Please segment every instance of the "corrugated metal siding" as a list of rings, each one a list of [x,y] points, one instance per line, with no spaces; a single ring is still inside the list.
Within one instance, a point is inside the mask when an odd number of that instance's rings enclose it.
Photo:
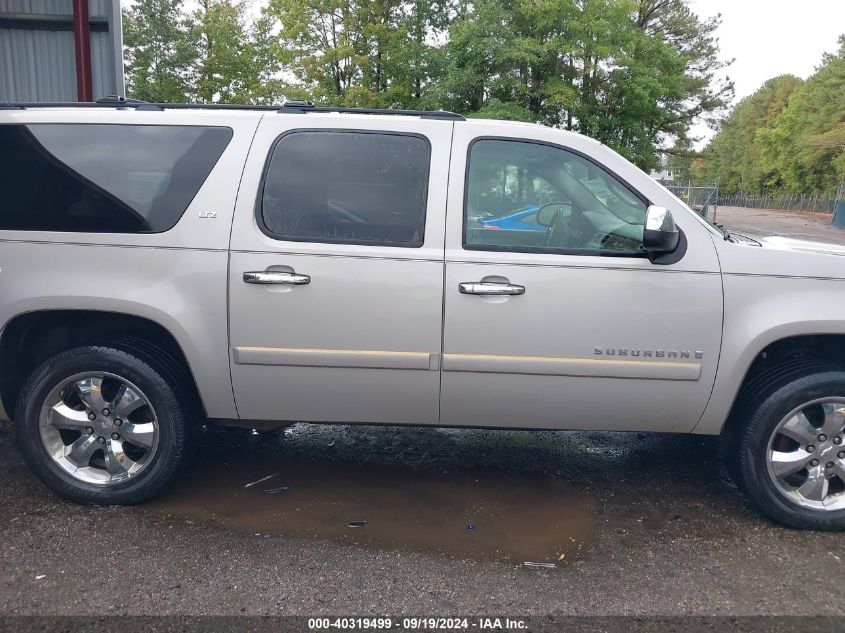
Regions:
[[[73,32],[32,31],[0,29],[0,58],[2,62],[0,69],[0,101],[75,101],[77,97]]]
[[[15,13],[37,14],[42,15],[68,15],[72,14],[72,0],[0,0],[0,12]],[[88,6],[93,8],[93,2]]]
[[[114,57],[112,35],[109,33],[97,32],[91,34],[91,56],[93,85],[92,90],[94,99],[104,96],[115,94],[114,67],[115,62]]]
[[[72,32],[10,29],[0,29],[0,101],[73,101],[77,100],[74,44]],[[94,97],[121,93],[123,86],[117,86],[115,63],[115,55],[113,34],[105,32],[91,32],[91,53]],[[66,15],[72,15],[72,0],[0,0],[0,13],[10,13]],[[90,16],[109,16],[111,0],[89,0]]]
[[[109,9],[108,5],[110,0],[89,0],[89,11],[90,15],[95,16],[103,16],[107,15]]]
[[[36,14],[68,15],[72,14],[72,0],[0,0],[0,12]],[[110,0],[89,0],[89,12],[91,16],[103,16],[107,15],[109,8]]]

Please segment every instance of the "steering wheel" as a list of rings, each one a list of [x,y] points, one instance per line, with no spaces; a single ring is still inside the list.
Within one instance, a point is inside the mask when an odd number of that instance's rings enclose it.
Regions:
[[[548,223],[549,228],[546,234],[544,242],[544,246],[560,247],[569,247],[572,236],[572,231],[568,224],[568,219],[564,217],[563,209],[559,207],[553,214]],[[571,202],[554,201],[541,205],[537,212],[538,223],[540,223],[544,209],[556,205],[561,206],[565,205],[571,207]]]

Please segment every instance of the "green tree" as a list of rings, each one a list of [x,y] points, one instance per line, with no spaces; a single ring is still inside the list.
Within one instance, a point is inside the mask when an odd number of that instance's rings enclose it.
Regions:
[[[128,96],[146,101],[161,102],[187,102],[190,91],[190,73],[194,55],[189,40],[190,23],[184,12],[183,0],[140,0],[123,12],[124,56]]]
[[[207,103],[216,102],[235,102],[248,100],[248,86],[254,86],[260,70],[254,64],[254,49],[244,15],[244,4],[237,0],[199,0],[199,6],[192,15],[190,38],[196,57],[193,67],[193,95],[195,100]]]
[[[837,53],[825,55],[819,68],[791,97],[787,106],[774,124],[761,129],[756,139],[762,153],[772,164],[777,173],[776,185],[788,192],[833,193],[841,183],[845,182],[845,36],[841,36]]]
[[[646,168],[657,166],[659,148],[668,142],[684,140],[690,127],[699,118],[717,114],[732,95],[731,82],[716,79],[725,64],[719,60],[714,34],[720,19],[700,21],[682,0],[481,0],[459,14],[449,30],[448,64],[438,92],[447,106],[468,114],[513,118],[559,126],[594,136]]]
[[[721,114],[733,95],[733,84],[719,73],[729,64],[719,59],[715,33],[721,21],[719,16],[701,21],[684,0],[637,0],[633,48],[626,45],[611,78],[611,88],[600,120],[603,124],[597,136],[643,167],[654,167],[655,149],[669,142],[680,148],[688,144],[688,132],[696,120],[712,121]]]
[[[693,179],[693,166],[695,162],[699,157],[698,153],[693,149],[692,142],[688,139],[684,138],[676,141],[673,146],[665,151],[666,159],[666,168],[671,171],[675,180],[686,181]]]
[[[446,61],[442,44],[455,11],[454,0],[411,0],[401,6],[396,27],[396,37],[390,41],[392,47],[389,57],[387,95],[391,104],[397,104],[410,108],[438,108],[443,106],[431,93],[431,88],[444,72]]]
[[[719,18],[702,21],[689,9],[688,0],[440,0],[268,0],[259,18],[250,24],[242,0],[198,0],[199,7],[187,18],[180,0],[143,0],[127,14],[136,30],[127,57],[139,70],[131,85],[139,97],[156,91],[141,89],[148,64],[137,64],[145,40],[160,42],[157,59],[173,62],[164,76],[179,87],[165,94],[205,102],[220,101],[266,103],[289,97],[310,97],[321,103],[355,106],[448,108],[474,116],[534,121],[583,132],[607,143],[646,169],[655,166],[661,147],[688,143],[687,132],[696,120],[715,116],[731,95],[731,84],[716,77],[725,64],[718,60],[714,34]],[[146,25],[142,19],[155,14],[159,22]]]
[[[284,98],[303,99],[310,95],[300,86],[293,86],[282,78],[290,62],[290,56],[281,44],[275,33],[276,21],[274,17],[268,14],[265,8],[247,33],[250,43],[248,51],[249,61],[252,71],[246,74],[242,89],[235,97],[241,102],[253,104],[277,104],[282,102]]]
[[[837,52],[825,55],[815,73],[805,81],[789,75],[774,78],[768,81],[755,93],[738,104],[722,124],[720,131],[709,143],[694,170],[696,176],[705,179],[718,179],[724,191],[774,192],[832,194],[845,179],[845,36],[842,36]]]
[[[782,187],[781,168],[776,164],[777,160],[764,150],[761,139],[772,131],[780,120],[792,97],[802,86],[802,80],[791,75],[783,75],[766,81],[754,94],[740,101],[724,121],[720,130],[705,149],[703,162],[694,172],[697,177],[706,180],[718,180],[722,190],[726,192],[776,190]]]
[[[433,76],[442,65],[434,41],[442,32],[448,19],[448,0],[271,0],[267,8],[267,15],[277,20],[279,47],[287,57],[290,72],[316,100],[324,103],[368,107],[418,107]]]
[[[346,93],[360,78],[359,58],[356,54],[356,39],[361,35],[354,28],[358,17],[352,5],[345,0],[270,0],[267,10],[268,15],[278,20],[280,45],[290,53],[291,72],[297,80],[309,88],[315,98],[332,103],[342,103]]]

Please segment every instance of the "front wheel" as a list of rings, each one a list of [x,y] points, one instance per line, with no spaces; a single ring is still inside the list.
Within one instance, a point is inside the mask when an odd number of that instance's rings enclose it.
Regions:
[[[138,503],[158,493],[177,473],[184,457],[186,444],[186,422],[177,389],[159,371],[134,355],[108,347],[92,346],[67,350],[47,360],[33,372],[24,385],[17,405],[16,430],[18,443],[28,463],[41,480],[61,496],[77,502],[107,505]]]
[[[731,470],[736,476],[741,487],[763,512],[776,521],[792,527],[826,530],[845,530],[845,368],[833,365],[796,375],[786,376],[777,384],[769,385],[767,392],[747,404],[742,415],[735,422],[731,453],[727,457],[732,461]]]

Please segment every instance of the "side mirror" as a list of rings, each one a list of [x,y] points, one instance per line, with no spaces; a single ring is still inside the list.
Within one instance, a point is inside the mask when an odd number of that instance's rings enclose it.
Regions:
[[[643,237],[643,246],[650,256],[654,256],[675,251],[679,244],[680,234],[676,226],[672,215],[669,209],[653,205],[648,207],[646,214]]]

